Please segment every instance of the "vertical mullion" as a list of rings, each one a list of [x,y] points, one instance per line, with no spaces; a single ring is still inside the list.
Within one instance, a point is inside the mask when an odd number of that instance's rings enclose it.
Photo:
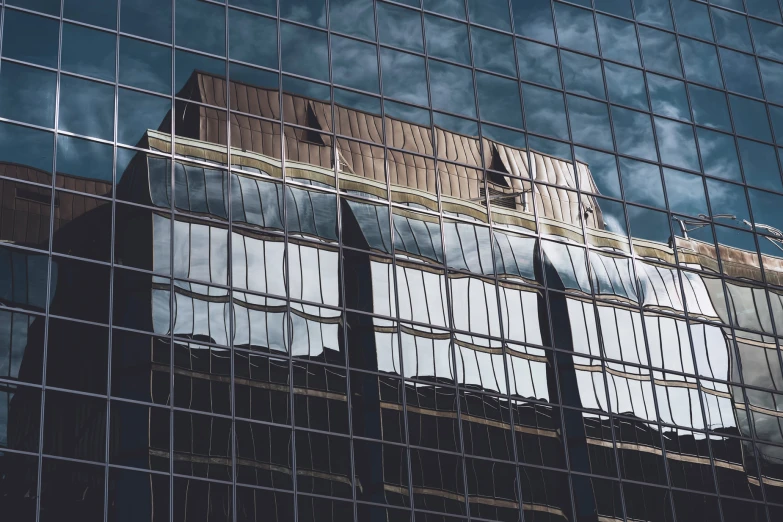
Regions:
[[[112,205],[110,240],[110,271],[109,304],[108,351],[106,373],[107,378],[106,397],[106,420],[105,460],[104,467],[105,471],[104,510],[104,519],[108,519],[110,479],[110,468],[111,412],[111,399],[110,401],[112,378],[113,336],[114,278],[115,274],[114,267],[116,215],[116,192],[114,188],[117,184],[117,160],[118,108],[120,41],[119,31],[120,27],[121,0],[117,0],[116,9],[115,45],[114,94],[113,135],[112,196],[111,207]]]
[[[171,84],[170,99],[172,116],[171,120],[169,160],[170,164],[169,181],[169,222],[170,231],[169,258],[170,273],[168,274],[169,296],[169,395],[168,399],[169,421],[169,521],[175,521],[175,492],[174,471],[175,451],[174,396],[174,362],[175,358],[174,343],[174,334],[176,302],[174,279],[175,269],[174,246],[175,237],[176,165],[176,104],[175,100],[176,88],[176,0],[170,0],[171,4]]]
[[[59,24],[56,83],[55,112],[54,119],[52,173],[48,247],[47,282],[45,309],[45,314],[42,368],[42,380],[40,414],[38,458],[36,508],[36,521],[40,522],[41,508],[42,472],[44,437],[47,365],[50,306],[50,302],[53,295],[51,285],[53,257],[53,243],[56,191],[57,127],[58,129],[59,111],[60,72],[61,66],[64,0],[60,0]]]
[[[225,50],[226,141],[226,177],[224,198],[226,198],[227,227],[226,256],[227,264],[226,269],[228,301],[227,310],[229,320],[227,336],[228,340],[229,371],[230,375],[229,392],[229,403],[231,418],[230,434],[231,438],[231,517],[233,522],[237,522],[237,442],[235,392],[235,352],[234,348],[235,328],[235,317],[233,271],[233,242],[232,184],[231,131],[231,93],[230,60],[230,10],[227,1],[224,12]]]
[[[278,87],[278,95],[281,143],[281,186],[282,200],[281,205],[283,225],[283,257],[284,263],[283,270],[286,298],[284,321],[284,338],[288,367],[288,404],[290,419],[290,457],[292,477],[292,495],[294,522],[298,522],[298,497],[296,447],[295,415],[294,378],[292,347],[293,326],[291,320],[291,294],[290,261],[288,214],[288,186],[286,172],[286,140],[284,120],[283,70],[282,57],[282,28],[280,3],[286,0],[279,0],[276,4]]]

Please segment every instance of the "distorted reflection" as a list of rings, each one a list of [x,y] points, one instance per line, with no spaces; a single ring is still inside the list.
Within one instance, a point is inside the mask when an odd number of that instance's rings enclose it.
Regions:
[[[0,344],[1,402],[0,447],[26,451],[21,435],[34,442],[40,431],[40,384],[46,371],[47,385],[138,402],[127,410],[90,397],[127,438],[127,419],[147,416],[151,433],[137,459],[111,454],[111,464],[176,470],[197,479],[231,480],[266,487],[300,490],[452,514],[515,520],[519,512],[570,517],[571,503],[558,495],[569,477],[525,464],[577,470],[577,508],[621,519],[623,511],[600,503],[619,486],[581,473],[621,478],[628,517],[652,499],[664,506],[661,485],[753,499],[780,499],[783,395],[779,333],[783,327],[783,294],[769,286],[783,282],[781,200],[777,160],[771,126],[758,103],[733,97],[719,105],[710,89],[608,63],[609,93],[592,57],[561,51],[565,94],[559,92],[560,70],[539,65],[559,55],[543,43],[518,42],[520,73],[528,83],[522,87],[531,134],[474,122],[476,114],[509,127],[523,126],[514,81],[480,72],[474,97],[472,71],[453,63],[430,61],[432,105],[432,122],[427,105],[425,58],[404,51],[423,51],[420,11],[379,3],[379,37],[391,46],[380,51],[385,94],[381,111],[375,51],[358,41],[332,37],[314,28],[284,23],[280,35],[288,71],[325,81],[329,71],[290,58],[336,51],[335,81],[365,94],[233,65],[231,83],[200,54],[177,60],[175,105],[155,95],[119,89],[116,158],[111,146],[66,135],[57,136],[57,158],[33,158],[21,144],[55,144],[45,129],[9,131],[0,123],[0,142],[2,209],[0,219]],[[495,47],[508,48],[512,37],[425,13],[426,42],[434,58],[469,64],[469,51],[445,40],[470,31],[476,66],[503,74],[517,73],[496,61]],[[640,46],[629,23],[599,14],[598,35],[619,53],[603,55],[634,65],[640,48],[649,68],[680,77],[679,55],[668,52],[670,33],[640,26]],[[559,43],[599,53],[591,11],[557,3]],[[96,86],[74,76],[62,88],[85,91],[58,114],[60,127],[95,137],[108,137],[102,109],[88,118],[80,104]],[[514,12],[516,32],[553,44],[550,5],[530,1]],[[709,61],[718,56],[713,44],[682,38],[687,78],[719,88]],[[12,100],[37,80],[15,64],[4,64],[0,87]],[[324,27],[325,2],[299,2],[283,16]],[[667,4],[637,1],[637,19],[671,29]],[[507,3],[494,1],[486,18],[472,19],[476,3],[469,2],[471,19],[489,27],[509,29]],[[204,42],[177,32],[181,44],[222,54],[221,28],[209,26]],[[54,123],[54,101],[43,100],[21,120],[50,128]],[[742,49],[746,40],[729,29],[734,15],[718,14],[720,43]],[[70,394],[54,390],[57,413],[47,398],[44,417],[75,411]],[[47,440],[44,451],[101,462],[106,454],[85,455]],[[694,17],[681,31],[702,39],[701,12],[676,4]],[[126,53],[118,66],[122,83],[138,87]],[[72,351],[90,362],[68,375],[61,367]],[[92,367],[110,368],[112,381],[76,378]],[[424,1],[424,8],[454,17],[454,2]],[[600,2],[599,9],[628,17],[626,3]],[[209,432],[214,451],[190,440],[193,431]],[[349,418],[352,432],[360,436],[350,470]],[[231,45],[228,52],[263,61],[264,57]],[[175,406],[173,425],[167,413],[139,403]],[[367,20],[347,33],[373,36]],[[167,83],[160,74],[148,90],[164,92]],[[585,145],[573,149],[554,140],[571,137]],[[355,3],[330,2],[330,15]],[[229,415],[290,428],[229,420]],[[524,12],[541,22],[541,28],[517,17]],[[645,76],[654,116],[646,113]],[[31,62],[49,60],[43,45]],[[233,436],[237,446],[235,462],[227,449]],[[523,483],[521,500],[508,484]],[[415,26],[404,36],[391,26]],[[94,429],[105,431],[106,419],[99,416]],[[353,56],[368,70],[351,70]],[[722,133],[734,128],[748,139]],[[17,117],[4,103],[2,116]]]

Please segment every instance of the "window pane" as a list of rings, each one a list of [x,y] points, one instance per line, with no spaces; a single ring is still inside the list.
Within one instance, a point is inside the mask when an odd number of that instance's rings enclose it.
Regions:
[[[606,104],[575,96],[568,95],[568,112],[570,120],[573,140],[583,144],[613,151],[612,135],[610,130],[608,109]]]
[[[479,103],[482,119],[514,127],[522,128],[522,118],[518,82],[483,73],[477,73],[476,77]]]
[[[105,0],[97,2],[93,0],[64,0],[63,16],[66,18],[86,23],[111,29],[116,29],[117,15],[117,4],[116,0]]]
[[[172,106],[171,99],[146,94],[120,88],[118,98],[118,125],[117,136],[118,142],[134,146],[138,145],[142,147],[147,146],[142,142],[148,130],[156,130],[161,127],[167,114],[171,111]]]
[[[465,20],[465,4],[463,0],[423,0],[423,9],[428,10],[456,18]]]
[[[60,15],[60,0],[11,0],[6,3],[8,4],[52,15]]]
[[[688,35],[711,41],[713,38],[708,9],[706,5],[690,0],[674,0],[672,2],[679,32]]]
[[[609,97],[612,102],[630,106],[644,110],[648,110],[648,105],[643,72],[639,70],[608,62],[604,62],[607,87],[609,91]]]
[[[381,58],[383,78],[383,95],[421,105],[427,105],[427,86],[424,59],[414,55],[386,49],[381,49]],[[435,87],[433,84],[433,92]]]
[[[649,115],[617,107],[611,107],[612,115],[618,152],[638,157],[655,161],[657,158],[653,137],[651,124]]]
[[[636,11],[636,19],[640,22],[646,23],[668,29],[672,29],[672,20],[669,2],[665,0],[634,0],[634,4]]]
[[[560,45],[567,47],[594,54],[598,54],[598,48],[593,17],[590,11],[559,3],[555,3],[559,41]]]
[[[471,22],[508,31],[510,30],[510,20],[507,0],[468,0],[468,8]]]
[[[176,0],[176,45],[182,46],[225,57],[225,9],[217,5],[197,0]]]
[[[56,84],[56,73],[4,61],[1,65],[0,74],[0,116],[45,127],[53,127],[54,119]]]
[[[628,0],[595,0],[595,8],[598,10],[604,11],[627,18],[633,18],[633,14],[630,1]]]
[[[556,48],[524,40],[518,39],[517,45],[520,75],[522,79],[546,85],[557,88],[561,87],[560,73]]]
[[[741,15],[720,9],[712,9],[712,14],[718,41],[722,45],[750,52],[753,51],[746,17]]]
[[[62,174],[105,182],[111,184],[113,180],[112,168],[113,158],[113,149],[111,145],[100,143],[63,135],[59,135],[57,139],[57,171],[58,175]]]
[[[633,23],[624,21],[611,17],[598,14],[597,19],[602,52],[604,57],[633,65],[640,66],[639,48],[637,40],[635,27]]]
[[[685,70],[686,76],[691,80],[720,88],[724,87],[721,79],[716,50],[714,46],[686,38],[682,38],[680,42]]]
[[[170,95],[171,91],[171,48],[127,37],[121,37],[120,44],[120,57],[119,82],[127,85]]]
[[[121,16],[120,23],[121,31],[140,36],[165,42],[171,42],[171,2],[160,2],[156,0],[121,0]],[[154,12],[154,16],[149,15]]]
[[[764,86],[767,99],[775,103],[783,104],[783,65],[766,60],[759,60],[762,79]]]
[[[275,20],[235,10],[229,9],[229,58],[257,65],[273,68],[277,68],[277,30]]]
[[[60,108],[58,125],[60,129],[88,136],[96,137],[113,141],[114,106],[114,90],[112,86],[63,75],[60,82]]]
[[[725,93],[724,92],[690,84],[687,89],[689,89],[693,111],[694,120],[697,124],[719,129],[730,133],[732,129]]]
[[[281,17],[308,24],[321,27],[326,27],[325,4],[325,0],[285,0],[279,4]]]
[[[766,109],[764,103],[733,95],[729,95],[729,98],[736,131],[738,134],[765,141],[772,141],[772,137]]]
[[[0,123],[0,161],[30,167],[45,173],[51,173],[52,167],[54,144],[52,133],[6,123]],[[52,183],[45,178],[34,180],[46,184]]]
[[[553,44],[555,43],[551,5],[549,0],[512,0],[512,7],[514,15],[514,24],[516,33],[526,37]]]
[[[783,27],[759,20],[751,19],[751,26],[758,54],[779,60],[783,60]]]
[[[470,65],[470,52],[467,25],[431,15],[425,15],[425,25],[428,54],[431,56],[461,63],[466,65]]]
[[[648,74],[647,78],[653,112],[666,116],[679,119],[689,120],[691,119],[686,90],[685,85],[683,82],[660,76],[653,74]]]
[[[733,137],[725,134],[700,128],[697,128],[697,135],[703,164],[704,172],[711,175],[725,179],[740,181],[741,177],[738,157]]]
[[[624,158],[620,158],[620,169],[622,177],[625,198],[629,201],[654,206],[660,208],[664,208],[664,196],[661,181],[661,176],[659,166]]]
[[[2,52],[5,57],[16,59],[54,68],[57,68],[57,51],[59,43],[59,23],[55,20],[13,10],[6,10],[3,31],[3,43]]]
[[[417,11],[379,2],[377,2],[377,11],[379,38],[381,43],[416,52],[423,52],[422,27],[421,14]]]
[[[476,118],[472,75],[469,69],[455,66],[432,60],[430,64],[430,77],[432,102],[433,108],[440,109]],[[386,76],[384,73],[384,82]]]
[[[740,93],[761,98],[762,94],[755,57],[720,47],[719,51],[727,88]]]
[[[704,179],[700,176],[686,173],[667,168],[663,168],[666,186],[666,190],[670,211],[693,216],[707,215],[708,211],[704,189]]]
[[[326,33],[286,23],[282,23],[281,27],[282,55],[282,70],[326,81],[329,80],[327,38]]]
[[[563,74],[566,89],[572,92],[583,94],[603,99],[605,98],[603,78],[601,70],[601,64],[598,59],[562,50],[561,54]]]
[[[680,77],[682,73],[679,55],[675,35],[647,27],[639,26],[639,34],[646,67],[655,70],[668,74]]]
[[[523,99],[525,107],[527,127],[532,132],[545,134],[563,139],[568,139],[568,130],[566,121],[565,110],[562,93],[525,84],[523,88]]]
[[[109,81],[114,81],[115,75],[115,59],[116,35],[83,27],[68,23],[64,23],[62,36],[63,42],[61,62],[62,69],[79,74]]]
[[[337,36],[333,36],[331,40],[332,46],[332,64],[333,82],[347,86],[371,92],[379,93],[378,76],[377,48],[373,45]]]
[[[329,4],[330,14],[330,24],[332,30],[348,34],[373,40],[375,39],[375,24],[373,6],[372,0],[330,0]],[[272,8],[272,14],[274,14],[274,8]]]
[[[514,64],[514,51],[512,38],[509,36],[479,28],[471,28],[471,38],[473,49],[474,64],[477,68],[481,68],[507,75],[516,76],[516,68]]]
[[[696,145],[692,126],[661,118],[656,117],[655,122],[658,144],[662,162],[672,165],[699,171],[699,164],[696,149]]]
[[[739,139],[739,150],[746,182],[759,187],[779,191],[783,189],[781,182],[776,155],[774,147],[743,139]]]

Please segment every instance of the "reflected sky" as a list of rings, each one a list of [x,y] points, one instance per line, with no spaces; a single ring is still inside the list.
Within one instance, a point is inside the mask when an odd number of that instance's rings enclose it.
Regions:
[[[344,383],[346,367],[361,366],[351,400],[369,437],[388,435],[390,420],[449,427],[453,451],[487,456],[478,445],[478,429],[513,435],[523,463],[551,464],[541,440],[580,456],[577,441],[589,445],[588,464],[577,460],[574,469],[597,473],[593,456],[634,430],[659,442],[644,442],[658,463],[677,441],[700,442],[693,465],[702,465],[719,440],[703,429],[726,436],[756,434],[761,442],[778,444],[775,392],[783,386],[773,324],[783,324],[783,308],[760,282],[780,283],[783,188],[779,163],[783,110],[764,102],[783,102],[780,27],[717,7],[687,0],[595,0],[593,10],[546,0],[429,0],[392,3],[342,0],[325,0],[295,0],[282,5],[279,35],[275,3],[267,0],[176,1],[178,46],[170,48],[171,19],[143,20],[150,0],[122,1],[121,35],[75,24],[75,19],[110,28],[118,19],[86,11],[84,1],[67,0],[60,74],[40,67],[58,66],[58,22],[6,8],[0,75],[0,117],[43,129],[0,122],[3,200],[0,299],[10,307],[44,307],[46,256],[32,253],[52,244],[51,313],[210,344],[276,354],[286,369],[293,359],[298,380],[292,398],[346,404],[345,388],[313,384],[331,363],[344,368],[328,378]],[[225,366],[211,370],[199,356],[221,352],[190,347],[191,360],[177,367],[226,378]],[[19,372],[19,360],[7,362],[0,342],[0,377]],[[112,292],[114,317],[107,317],[109,293],[86,300],[73,289]],[[745,2],[749,11],[774,16],[766,0]],[[291,391],[287,376],[255,394]],[[750,465],[731,461],[747,489]],[[172,92],[177,93],[177,129],[171,129]],[[511,406],[509,393],[540,401]],[[300,427],[318,424],[297,406]],[[557,401],[589,411],[558,412]],[[8,336],[8,321],[0,314],[0,341]],[[622,478],[639,487],[639,480],[624,468]],[[356,349],[376,359],[356,363]],[[49,175],[56,150],[56,187]],[[681,36],[672,33],[672,5]],[[118,237],[114,258],[107,242]],[[74,303],[100,302],[93,310]]]

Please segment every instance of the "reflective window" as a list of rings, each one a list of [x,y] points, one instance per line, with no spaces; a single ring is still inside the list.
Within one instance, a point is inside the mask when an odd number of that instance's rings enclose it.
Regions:
[[[476,117],[473,89],[473,80],[471,70],[432,60],[429,64],[431,73],[430,86],[433,107],[472,117]]]
[[[108,140],[113,140],[114,114],[114,90],[112,86],[68,76],[62,76],[60,80],[59,129]]]
[[[642,52],[646,67],[653,70],[679,77],[682,76],[682,69],[675,36],[670,33],[642,26],[639,26],[639,35]]]
[[[125,0],[120,3],[120,31],[164,42],[171,42],[172,34],[171,25],[172,19],[170,2],[162,4],[154,0]],[[149,16],[150,12],[155,12],[155,16]]]
[[[115,76],[115,58],[116,36],[110,33],[86,28],[72,24],[63,23],[61,67],[67,71],[103,80],[113,81]]]
[[[4,15],[3,56],[53,68],[57,68],[57,60],[59,40],[59,25],[56,20],[14,10],[8,10]]]
[[[538,83],[556,88],[560,88],[561,84],[557,50],[553,47],[551,47],[526,40],[517,39],[517,45],[519,66],[519,70],[521,78],[528,81]]]
[[[334,82],[361,90],[379,93],[377,51],[375,46],[335,35],[331,40],[332,50],[332,74]]]
[[[120,46],[119,82],[131,86],[166,94],[171,94],[171,52],[169,48],[162,46],[131,38],[121,37]]]
[[[598,48],[593,17],[590,11],[555,2],[555,12],[557,17],[558,37],[560,45],[587,52],[594,54],[598,54]]]
[[[175,0],[176,28],[175,43],[178,45],[221,56],[225,56],[225,9],[214,4],[197,0]]]
[[[691,83],[688,87],[690,95],[693,114],[693,119],[697,124],[722,130],[727,132],[731,132],[732,128],[726,96],[724,92],[695,85]]]
[[[602,55],[606,58],[615,60],[630,64],[640,66],[639,52],[635,28],[632,23],[623,21],[616,18],[603,15],[597,15],[597,20],[599,35],[601,42]]]
[[[116,29],[117,17],[117,3],[112,0],[101,2],[96,6],[89,0],[65,0],[63,7],[63,15],[65,18],[87,23],[112,29]]]
[[[303,75],[326,81],[329,77],[327,56],[328,54],[326,33],[291,24],[283,23],[280,28],[281,36],[283,70],[297,74]]]
[[[470,65],[470,54],[468,34],[468,29],[467,25],[459,23],[440,17],[429,15],[425,15],[425,24],[428,54],[431,56]]]
[[[375,23],[374,18],[373,3],[367,0],[330,0],[329,4],[331,28],[332,30],[372,40],[375,40]],[[274,14],[275,7],[272,6],[270,14]]]
[[[56,87],[56,74],[46,71],[9,62],[2,62],[2,70],[0,70],[0,113],[3,117],[27,123],[48,127],[54,127],[54,122]]]
[[[473,48],[474,65],[479,68],[486,69],[495,72],[512,76],[516,76],[516,68],[514,64],[514,56],[513,41],[511,37],[494,32],[478,28],[471,28],[471,40]]]
[[[529,1],[521,0],[512,0],[512,8],[514,15],[514,25],[516,33],[526,37],[554,44],[555,40],[552,15],[552,8],[550,3],[546,0],[533,0]]]
[[[778,520],[780,512],[779,395],[783,390],[778,334],[783,327],[783,163],[783,17],[777,0],[328,0],[104,0],[5,0],[0,37],[0,501],[13,520],[140,520],[401,521],[514,520],[610,520]]]
[[[281,17],[315,26],[326,27],[326,6],[324,0],[291,0],[280,3],[280,13]]]
[[[423,52],[422,25],[421,14],[416,11],[380,2],[377,4],[377,12],[379,32],[379,41],[384,44],[416,52]]]
[[[647,95],[643,73],[637,69],[626,67],[616,64],[606,62],[605,67],[606,81],[610,100],[614,103],[625,105],[644,110],[648,110],[648,106]]]
[[[228,13],[229,35],[229,58],[257,65],[273,68],[277,68],[277,30],[275,20],[254,15],[241,11],[230,9]]]

